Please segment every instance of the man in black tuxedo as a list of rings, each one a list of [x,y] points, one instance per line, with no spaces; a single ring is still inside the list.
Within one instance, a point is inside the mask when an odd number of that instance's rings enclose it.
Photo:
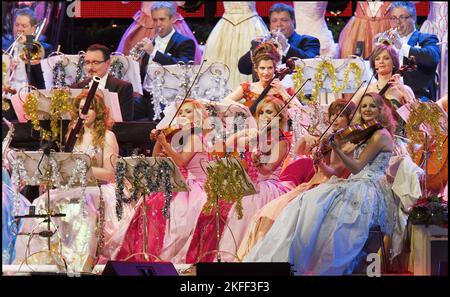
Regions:
[[[156,2],[152,5],[151,12],[154,25],[158,28],[158,33],[154,41],[144,40],[141,42],[145,51],[141,64],[140,71],[144,89],[143,101],[136,105],[135,113],[137,118],[143,117],[152,120],[154,116],[153,105],[151,102],[151,94],[147,91],[149,82],[146,79],[147,69],[151,61],[164,65],[171,65],[176,64],[181,61],[187,63],[194,60],[195,52],[195,45],[193,40],[175,31],[173,24],[176,14],[176,6],[170,2]]]
[[[390,7],[391,19],[391,26],[398,30],[390,33],[393,41],[393,45],[399,50],[400,60],[403,64],[406,63],[406,58],[413,56],[416,58],[417,66],[417,70],[406,72],[403,78],[405,84],[411,87],[416,97],[424,101],[432,100],[436,102],[436,92],[435,73],[440,60],[440,49],[438,45],[439,40],[436,35],[432,34],[423,33],[415,29],[417,16],[415,6],[412,2],[400,1],[392,3]]]
[[[317,38],[307,35],[300,35],[295,32],[295,28],[296,24],[295,19],[295,13],[292,7],[286,4],[279,3],[272,6],[269,11],[270,29],[273,35],[279,42],[282,48],[283,53],[282,62],[285,63],[288,58],[297,57],[302,59],[313,58],[320,54],[320,43]],[[240,73],[248,75],[252,73],[253,67],[251,59],[251,50],[239,59],[238,66]],[[260,43],[256,40],[252,42],[252,50]],[[277,29],[281,32],[276,32]]]
[[[108,73],[111,62],[110,51],[106,46],[99,44],[94,44],[89,46],[85,55],[85,63],[86,71],[90,78],[69,87],[74,88],[89,88],[92,84],[91,79],[94,75],[100,77],[99,89],[107,89],[108,91],[117,93],[118,97],[123,121],[132,121],[133,119],[134,108],[133,91],[132,84],[126,81],[114,77]]]

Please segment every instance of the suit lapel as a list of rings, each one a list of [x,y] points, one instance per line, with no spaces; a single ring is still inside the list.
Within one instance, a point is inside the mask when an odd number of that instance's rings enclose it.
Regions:
[[[179,33],[175,32],[172,36],[168,43],[166,48],[165,50],[165,54],[167,54],[176,43],[176,40],[178,36],[176,35]]]
[[[419,39],[419,31],[416,30],[411,36],[408,41],[408,45],[414,47],[418,43]]]

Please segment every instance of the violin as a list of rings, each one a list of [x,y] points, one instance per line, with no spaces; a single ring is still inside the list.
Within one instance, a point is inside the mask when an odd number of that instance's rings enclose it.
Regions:
[[[359,124],[351,125],[344,129],[341,129],[330,136],[339,142],[339,143],[343,143],[350,142],[355,144],[359,144],[366,141],[378,130],[384,128],[377,120],[373,119],[373,120],[368,121],[363,124]]]
[[[165,135],[167,140],[170,141],[174,135],[181,131],[185,130],[186,131],[190,130],[191,134],[193,132],[195,128],[199,128],[194,125],[194,123],[185,123],[181,124],[174,124],[165,128],[160,129],[156,129],[156,133],[151,133],[150,135],[150,139],[154,141],[156,141],[157,136],[161,134],[162,133]]]
[[[275,75],[274,76],[269,82],[269,83],[255,101],[254,101],[249,109],[252,114],[254,114],[256,110],[256,108],[260,101],[261,101],[266,97],[272,86],[271,85],[272,81],[275,79],[283,80],[286,75],[291,74],[294,72],[295,68],[295,63],[294,59],[290,58],[286,61],[286,67],[275,71]]]

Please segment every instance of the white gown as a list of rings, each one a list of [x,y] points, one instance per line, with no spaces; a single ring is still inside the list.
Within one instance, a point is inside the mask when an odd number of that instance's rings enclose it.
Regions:
[[[448,2],[434,1],[430,1],[430,9],[428,17],[422,25],[420,29],[421,32],[433,34],[437,35],[439,40],[442,44],[440,45],[441,55],[441,60],[438,66],[437,72],[439,73],[440,81],[437,98],[442,97],[448,90]]]
[[[385,173],[391,156],[391,152],[380,152],[371,163],[367,164],[357,175],[351,175],[347,180],[342,180],[332,177],[329,181],[301,194],[286,206],[267,234],[253,247],[244,259],[245,262],[289,262],[294,266],[296,275],[340,275],[352,272],[368,237],[370,227],[379,225],[383,233],[392,234],[396,217],[397,208],[390,188],[390,184],[386,182]]]
[[[36,235],[31,237],[27,236],[19,236],[16,242],[16,264],[22,264],[26,259],[29,264],[60,264],[63,256],[69,271],[80,272],[90,272],[99,259],[114,259],[130,221],[134,214],[134,208],[128,204],[123,204],[123,214],[120,222],[117,218],[115,209],[116,205],[115,184],[103,184],[99,187],[91,186],[86,188],[85,196],[87,216],[83,217],[82,210],[82,205],[79,201],[81,194],[81,187],[72,188],[67,191],[57,189],[50,192],[51,209],[56,212],[65,214],[64,217],[52,218],[51,231],[58,230],[51,238],[51,248],[55,252],[51,259],[47,258],[47,253],[43,253],[48,247],[47,239]],[[47,224],[43,223],[44,219],[28,219],[23,222],[20,232],[39,232],[47,230]],[[36,207],[36,214],[41,208],[45,209],[47,195],[43,194],[32,202]],[[102,160],[102,153],[100,149],[90,148],[85,152],[94,160]],[[101,198],[104,202],[104,222],[102,230],[99,226]],[[103,234],[103,249],[99,246],[101,236]]]
[[[258,37],[268,34],[269,32],[265,24],[257,12],[255,6],[255,1],[249,1],[247,2],[223,2],[224,8],[224,13],[222,17],[211,32],[207,40],[203,54],[203,59],[207,59],[209,63],[218,62],[222,63],[228,66],[230,73],[228,84],[229,90],[234,90],[242,83],[247,81],[252,82],[252,75],[244,75],[239,73],[238,66],[239,59],[250,50],[252,40]]]
[[[339,52],[338,49],[338,44],[334,42],[333,36],[330,30],[329,30],[325,21],[325,16],[327,5],[327,1],[306,2],[294,1],[294,6],[296,22],[296,32],[299,34],[306,34],[318,38],[320,42],[320,55],[324,56],[328,56],[333,58],[337,58]]]

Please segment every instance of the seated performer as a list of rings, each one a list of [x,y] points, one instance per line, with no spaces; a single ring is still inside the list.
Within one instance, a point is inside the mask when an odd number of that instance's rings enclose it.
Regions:
[[[382,233],[391,234],[394,227],[395,213],[397,209],[391,190],[391,186],[386,180],[385,173],[394,148],[393,135],[395,124],[391,111],[386,105],[383,98],[375,93],[367,93],[358,110],[357,122],[364,123],[375,120],[380,124],[380,129],[377,130],[354,151],[354,158],[348,157],[340,147],[339,136],[331,137],[331,145],[334,152],[352,174],[348,179],[343,180],[333,177],[329,181],[302,193],[288,204],[279,215],[269,231],[261,240],[256,243],[244,259],[245,262],[290,262],[294,267],[295,273],[299,275],[340,275],[352,272],[364,253],[363,248],[369,236],[369,229],[374,226],[380,226]]]
[[[172,140],[179,136],[183,136],[183,144],[179,145],[176,141],[169,141],[166,134],[162,131],[152,130],[151,139],[157,139],[153,152],[153,156],[163,156],[172,158],[175,163],[185,176],[190,192],[173,193],[170,204],[169,219],[163,215],[166,198],[165,193],[154,193],[145,198],[137,210],[129,226],[117,257],[118,260],[133,261],[154,261],[158,259],[175,263],[185,263],[182,250],[190,240],[198,217],[206,200],[206,194],[204,190],[204,184],[207,174],[203,171],[202,164],[208,160],[207,144],[202,132],[197,129],[191,129],[191,124],[199,128],[208,115],[204,105],[193,99],[187,99],[180,109],[176,119],[178,123],[186,122],[182,130],[173,136]],[[147,229],[146,242],[144,242],[143,227]],[[144,210],[146,217],[144,222]],[[147,249],[143,249],[145,243]]]
[[[287,204],[302,192],[310,189],[327,181],[331,176],[346,177],[351,173],[345,167],[342,162],[332,150],[328,151],[326,144],[322,150],[325,155],[319,153],[313,158],[317,168],[316,172],[309,181],[301,184],[291,191],[277,198],[264,206],[255,216],[248,227],[246,234],[239,248],[238,255],[238,260],[243,259],[251,248],[269,231],[274,222]],[[355,105],[352,103],[344,110],[342,114],[334,123],[332,127],[332,133],[348,127],[351,117],[355,110]],[[342,99],[333,102],[328,109],[328,114],[330,122],[338,115],[345,106],[347,102]],[[298,154],[303,154],[307,151],[305,142],[300,141],[303,143],[298,147],[303,151],[297,151]],[[353,145],[347,143],[343,149],[348,153],[353,150]],[[309,168],[298,168],[301,170],[306,170]],[[324,141],[328,137],[325,136]]]
[[[248,167],[256,167],[256,174],[253,178],[257,194],[242,197],[242,219],[237,218],[239,211],[236,203],[227,203],[220,200],[219,205],[221,218],[219,250],[224,261],[232,261],[243,238],[245,230],[254,214],[262,207],[269,202],[292,189],[294,185],[290,182],[281,182],[279,178],[282,163],[289,153],[290,141],[284,136],[283,127],[286,127],[287,117],[286,110],[274,118],[284,105],[282,100],[273,96],[269,96],[259,103],[255,114],[255,118],[260,130],[273,119],[268,131],[260,131],[258,149],[252,155],[252,163]],[[214,261],[216,255],[214,251],[217,245],[216,226],[214,221],[215,211],[210,214],[203,212],[198,219],[195,231],[186,258],[187,263],[195,263],[199,261]],[[256,134],[249,131],[240,131],[234,136],[240,141],[251,143]],[[233,142],[234,138],[228,141]]]
[[[248,107],[251,107],[255,102],[258,97],[269,84],[270,80],[274,77],[277,63],[280,61],[280,56],[274,43],[270,42],[265,42],[261,44],[254,50],[252,60],[253,65],[258,81],[253,83],[245,82],[241,84],[238,88],[227,96],[223,101],[235,101],[243,104]],[[281,84],[280,80],[276,78],[270,84],[273,87],[268,91],[268,96],[273,96],[283,100],[288,101],[293,93],[293,89],[287,89]],[[300,103],[297,98],[296,98],[291,101],[290,105],[299,105]]]
[[[302,59],[313,58],[320,54],[320,43],[318,39],[314,37],[306,35],[300,35],[295,32],[295,28],[296,26],[294,9],[289,5],[281,3],[278,3],[273,5],[269,11],[270,29],[274,38],[278,40],[282,48],[282,63],[285,63],[288,58],[297,57]],[[250,51],[240,58],[238,66],[241,73],[247,75],[252,74],[252,66],[251,53]],[[257,45],[258,41],[252,42],[252,49]],[[280,30],[280,32],[275,32],[276,30]]]
[[[398,52],[392,45],[380,44],[374,50],[371,54],[369,59],[370,65],[375,74],[376,81],[370,84],[366,92],[374,92],[378,93],[388,84],[390,85],[384,95],[385,98],[389,100],[395,109],[407,103],[412,102],[415,98],[414,94],[410,87],[402,83],[399,74],[394,74],[400,67]],[[360,101],[366,87],[362,86],[352,99],[356,105]]]
[[[404,83],[409,86],[414,91],[415,97],[425,101],[429,100],[436,101],[436,85],[434,80],[437,67],[440,60],[440,49],[438,45],[439,40],[436,35],[432,34],[423,33],[415,29],[417,17],[415,3],[406,1],[398,1],[393,3],[390,7],[391,21],[391,27],[398,29],[390,33],[393,44],[399,51],[401,61],[405,64],[407,58],[414,56],[417,62],[417,70],[406,73],[404,77]]]
[[[187,63],[194,60],[195,52],[195,45],[193,40],[179,33],[174,29],[173,25],[176,15],[176,7],[170,2],[154,2],[151,8],[153,22],[159,32],[153,43],[149,40],[145,40],[141,41],[143,48],[146,52],[143,57],[140,66],[140,72],[143,85],[143,96],[136,106],[136,119],[145,118],[153,120],[155,116],[152,100],[152,94],[148,91],[150,88],[150,82],[147,73],[148,67],[152,66],[152,61],[162,65],[173,65],[179,62]]]
[[[108,91],[117,93],[118,97],[123,121],[129,121],[133,120],[134,107],[133,94],[133,89],[132,84],[126,81],[116,78],[109,74],[109,69],[111,62],[110,50],[106,46],[99,44],[93,44],[87,48],[85,56],[85,63],[86,71],[90,78],[71,86],[71,88],[89,88],[92,84],[91,80],[95,75],[101,78],[98,89],[107,89]]]
[[[21,88],[29,84],[39,89],[45,89],[45,83],[39,58],[38,60],[33,59],[30,63],[30,77],[28,77],[27,58],[24,54],[24,49],[26,46],[26,36],[35,34],[37,26],[37,20],[34,11],[28,8],[23,8],[16,11],[14,15],[13,36],[9,35],[2,37],[2,49],[11,53],[11,72],[15,69],[14,74],[11,79],[7,84],[11,86],[16,92],[19,92]],[[39,53],[46,57],[51,53],[52,49],[51,45],[43,41],[43,37],[41,36],[38,41],[42,46]],[[10,120],[16,120],[17,116],[12,108],[4,112],[4,116]],[[4,83],[2,80],[2,86]]]
[[[140,41],[145,38],[152,39],[156,33],[156,27],[153,22],[151,14],[151,7],[155,1],[142,1],[140,10],[133,17],[134,21],[125,32],[119,44],[117,51],[128,55],[131,49]],[[194,41],[196,50],[195,51],[195,63],[200,64],[201,62],[202,52],[193,33],[181,14],[177,12],[173,26],[177,32],[188,37]],[[180,6],[184,5],[184,1],[176,1],[174,5]]]
[[[90,271],[100,258],[114,259],[118,247],[134,211],[131,205],[124,206],[122,217],[119,221],[116,215],[115,175],[113,165],[119,150],[117,140],[111,129],[113,123],[111,119],[100,90],[98,90],[92,102],[83,126],[78,135],[73,152],[82,152],[90,156],[92,172],[101,187],[91,186],[87,187],[84,195],[81,187],[72,188],[67,191],[62,189],[50,190],[51,207],[58,212],[66,214],[66,216],[56,220],[58,227],[58,235],[61,236],[62,252],[70,266],[78,271]],[[23,235],[16,243],[16,258],[24,260],[29,252],[38,252],[46,249],[46,242],[37,237],[32,240],[29,247],[27,247],[28,237]],[[89,90],[85,90],[73,100],[71,114],[72,118],[67,134],[67,138],[74,126],[85,103]],[[22,232],[28,232],[41,223],[41,219],[29,219],[23,222]],[[37,210],[44,207],[47,199],[46,193],[32,202]],[[44,259],[38,255],[29,259],[29,263],[43,264]],[[57,237],[55,233],[52,243],[57,244]],[[39,231],[46,227],[45,223]]]

